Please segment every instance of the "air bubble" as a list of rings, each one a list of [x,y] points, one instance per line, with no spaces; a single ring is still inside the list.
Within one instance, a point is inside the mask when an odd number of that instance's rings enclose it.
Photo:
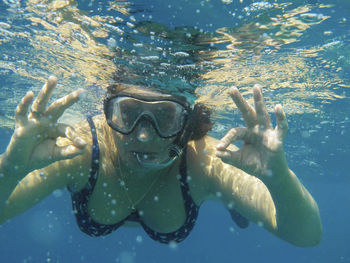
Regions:
[[[107,44],[108,48],[112,49],[116,48],[117,44],[117,42],[114,38],[110,38],[107,40]]]
[[[136,241],[139,243],[141,243],[143,240],[142,236],[138,235],[137,237],[136,235]]]
[[[169,248],[173,250],[176,250],[178,246],[177,242],[173,241],[170,241],[169,244]]]
[[[267,170],[266,173],[266,174],[268,177],[272,177],[273,175],[272,171],[271,170]]]
[[[304,138],[309,138],[310,136],[310,132],[306,130],[305,130],[301,132],[301,136]]]
[[[62,190],[58,189],[54,191],[53,190],[53,195],[55,198],[59,198],[63,196],[63,194]]]

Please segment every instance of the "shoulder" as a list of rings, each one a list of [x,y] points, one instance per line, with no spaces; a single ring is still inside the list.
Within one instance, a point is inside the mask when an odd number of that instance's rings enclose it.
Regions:
[[[77,136],[78,136],[85,140],[87,144],[84,154],[71,159],[60,161],[51,167],[49,167],[49,170],[58,170],[64,180],[67,180],[68,187],[74,191],[78,191],[85,187],[89,177],[91,165],[92,149],[93,144],[92,135],[92,129],[89,123],[86,118],[85,120],[79,122],[72,125],[72,127]],[[103,141],[101,137],[100,127],[101,127],[103,122],[101,119],[100,115],[98,115],[93,117],[93,123],[95,127],[97,136],[99,141]],[[62,138],[56,143],[60,146],[62,146],[72,143],[66,138]]]
[[[215,147],[218,142],[218,140],[212,137],[206,136],[198,140],[188,142],[187,155],[187,159],[188,175],[192,178],[189,182],[191,190],[191,194],[196,201],[196,203],[200,203],[212,197],[209,197],[213,194],[211,190],[212,189],[213,179],[211,175],[213,166],[213,161],[216,161],[217,157],[215,155]]]
[[[93,139],[92,141],[93,136],[92,132],[96,133],[96,135],[98,139],[99,145],[103,142],[107,134],[105,129],[106,123],[104,116],[104,115],[100,114],[92,117],[92,122],[91,124],[88,122],[88,118],[72,125],[72,127],[77,135],[83,139],[88,143],[87,150],[90,150],[93,143]],[[61,143],[65,143],[64,142],[68,143],[68,140],[64,137],[61,141]],[[94,126],[95,131],[92,131],[92,130]],[[92,123],[93,126],[91,126]]]
[[[215,155],[216,150],[216,146],[219,142],[219,140],[215,138],[208,136],[204,136],[201,140],[190,141],[188,144],[188,157],[187,155],[188,170],[191,175],[192,179],[190,185],[192,190],[194,188],[201,189],[197,191],[201,193],[201,199],[204,200],[212,199],[213,195],[215,195],[218,187],[214,187],[223,182],[223,178],[229,172],[231,176],[235,176],[238,172],[239,169],[223,162],[222,160]],[[234,150],[238,148],[233,145],[229,145],[229,149]]]

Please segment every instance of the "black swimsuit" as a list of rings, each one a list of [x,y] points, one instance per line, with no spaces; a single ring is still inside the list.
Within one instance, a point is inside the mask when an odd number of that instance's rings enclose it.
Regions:
[[[187,237],[194,226],[198,215],[199,207],[194,202],[190,194],[189,187],[187,181],[186,152],[185,150],[182,156],[179,171],[181,176],[179,177],[186,215],[186,220],[183,226],[174,232],[166,233],[158,233],[145,225],[138,211],[133,212],[123,220],[115,224],[106,225],[95,222],[88,213],[87,206],[90,197],[94,189],[97,179],[99,167],[99,149],[95,125],[91,117],[87,119],[91,129],[93,142],[92,151],[92,163],[89,180],[85,188],[78,192],[70,191],[71,193],[73,209],[77,223],[81,231],[91,236],[103,236],[109,234],[117,229],[127,221],[131,221],[140,223],[147,234],[153,239],[161,243],[180,242],[184,240]],[[248,221],[232,209],[231,216],[240,227],[246,227]]]

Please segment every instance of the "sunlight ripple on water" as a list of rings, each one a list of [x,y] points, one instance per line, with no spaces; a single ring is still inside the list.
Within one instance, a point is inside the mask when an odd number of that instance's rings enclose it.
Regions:
[[[97,13],[93,16],[88,16],[76,7],[74,3],[54,1],[49,5],[44,1],[29,1],[21,6],[15,1],[4,1],[11,8],[17,8],[20,13],[26,13],[25,19],[15,14],[9,17],[0,17],[0,48],[3,52],[0,58],[0,74],[6,77],[9,86],[4,85],[2,91],[6,107],[0,107],[1,126],[13,128],[13,110],[20,97],[32,86],[35,92],[50,73],[58,76],[60,87],[55,94],[59,96],[73,90],[77,87],[84,87],[88,94],[79,106],[75,105],[65,116],[66,121],[81,119],[93,109],[97,112],[102,110],[101,100],[106,86],[112,80],[151,85],[187,96],[192,101],[197,100],[206,104],[215,109],[216,132],[222,132],[223,123],[231,119],[230,115],[233,105],[227,93],[228,88],[234,84],[251,101],[250,88],[258,82],[262,85],[268,107],[272,109],[274,104],[281,103],[289,115],[319,112],[323,119],[326,113],[318,105],[327,104],[345,98],[346,94],[337,92],[337,87],[349,87],[349,81],[341,76],[349,67],[350,53],[346,45],[349,41],[349,36],[338,36],[330,30],[327,21],[343,25],[348,20],[332,15],[332,6],[322,5],[291,5],[284,3],[261,1],[245,5],[244,1],[238,5],[230,1],[222,1],[228,9],[227,15],[237,14],[232,18],[236,23],[219,26],[214,30],[215,24],[210,25],[210,31],[198,26],[170,26],[153,21],[150,16],[136,12],[130,15],[129,11],[134,8],[126,3],[109,3],[102,7],[110,10],[110,14]],[[317,33],[323,24],[321,42],[299,46],[300,41],[317,26]],[[17,53],[11,52],[11,46],[17,46]],[[27,88],[12,90],[13,85]]]

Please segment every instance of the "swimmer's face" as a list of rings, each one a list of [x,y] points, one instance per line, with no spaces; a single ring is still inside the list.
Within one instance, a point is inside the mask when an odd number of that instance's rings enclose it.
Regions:
[[[114,136],[118,151],[120,155],[121,161],[134,169],[144,169],[146,168],[139,163],[138,159],[146,162],[161,162],[169,158],[169,147],[174,141],[176,137],[166,138],[161,138],[157,133],[151,123],[146,120],[142,120],[144,121],[139,122],[133,131],[133,132],[127,135],[114,131],[115,136]]]
[[[116,145],[118,149],[120,158],[124,164],[128,164],[130,169],[134,169],[138,168],[145,169],[160,169],[169,165],[175,160],[173,153],[170,157],[170,148],[174,153],[174,147],[173,142],[178,135],[182,133],[185,128],[186,120],[191,109],[187,101],[184,97],[172,95],[158,91],[154,89],[146,89],[141,87],[129,86],[124,89],[112,95],[108,95],[104,102],[104,109],[107,123],[113,130]]]

